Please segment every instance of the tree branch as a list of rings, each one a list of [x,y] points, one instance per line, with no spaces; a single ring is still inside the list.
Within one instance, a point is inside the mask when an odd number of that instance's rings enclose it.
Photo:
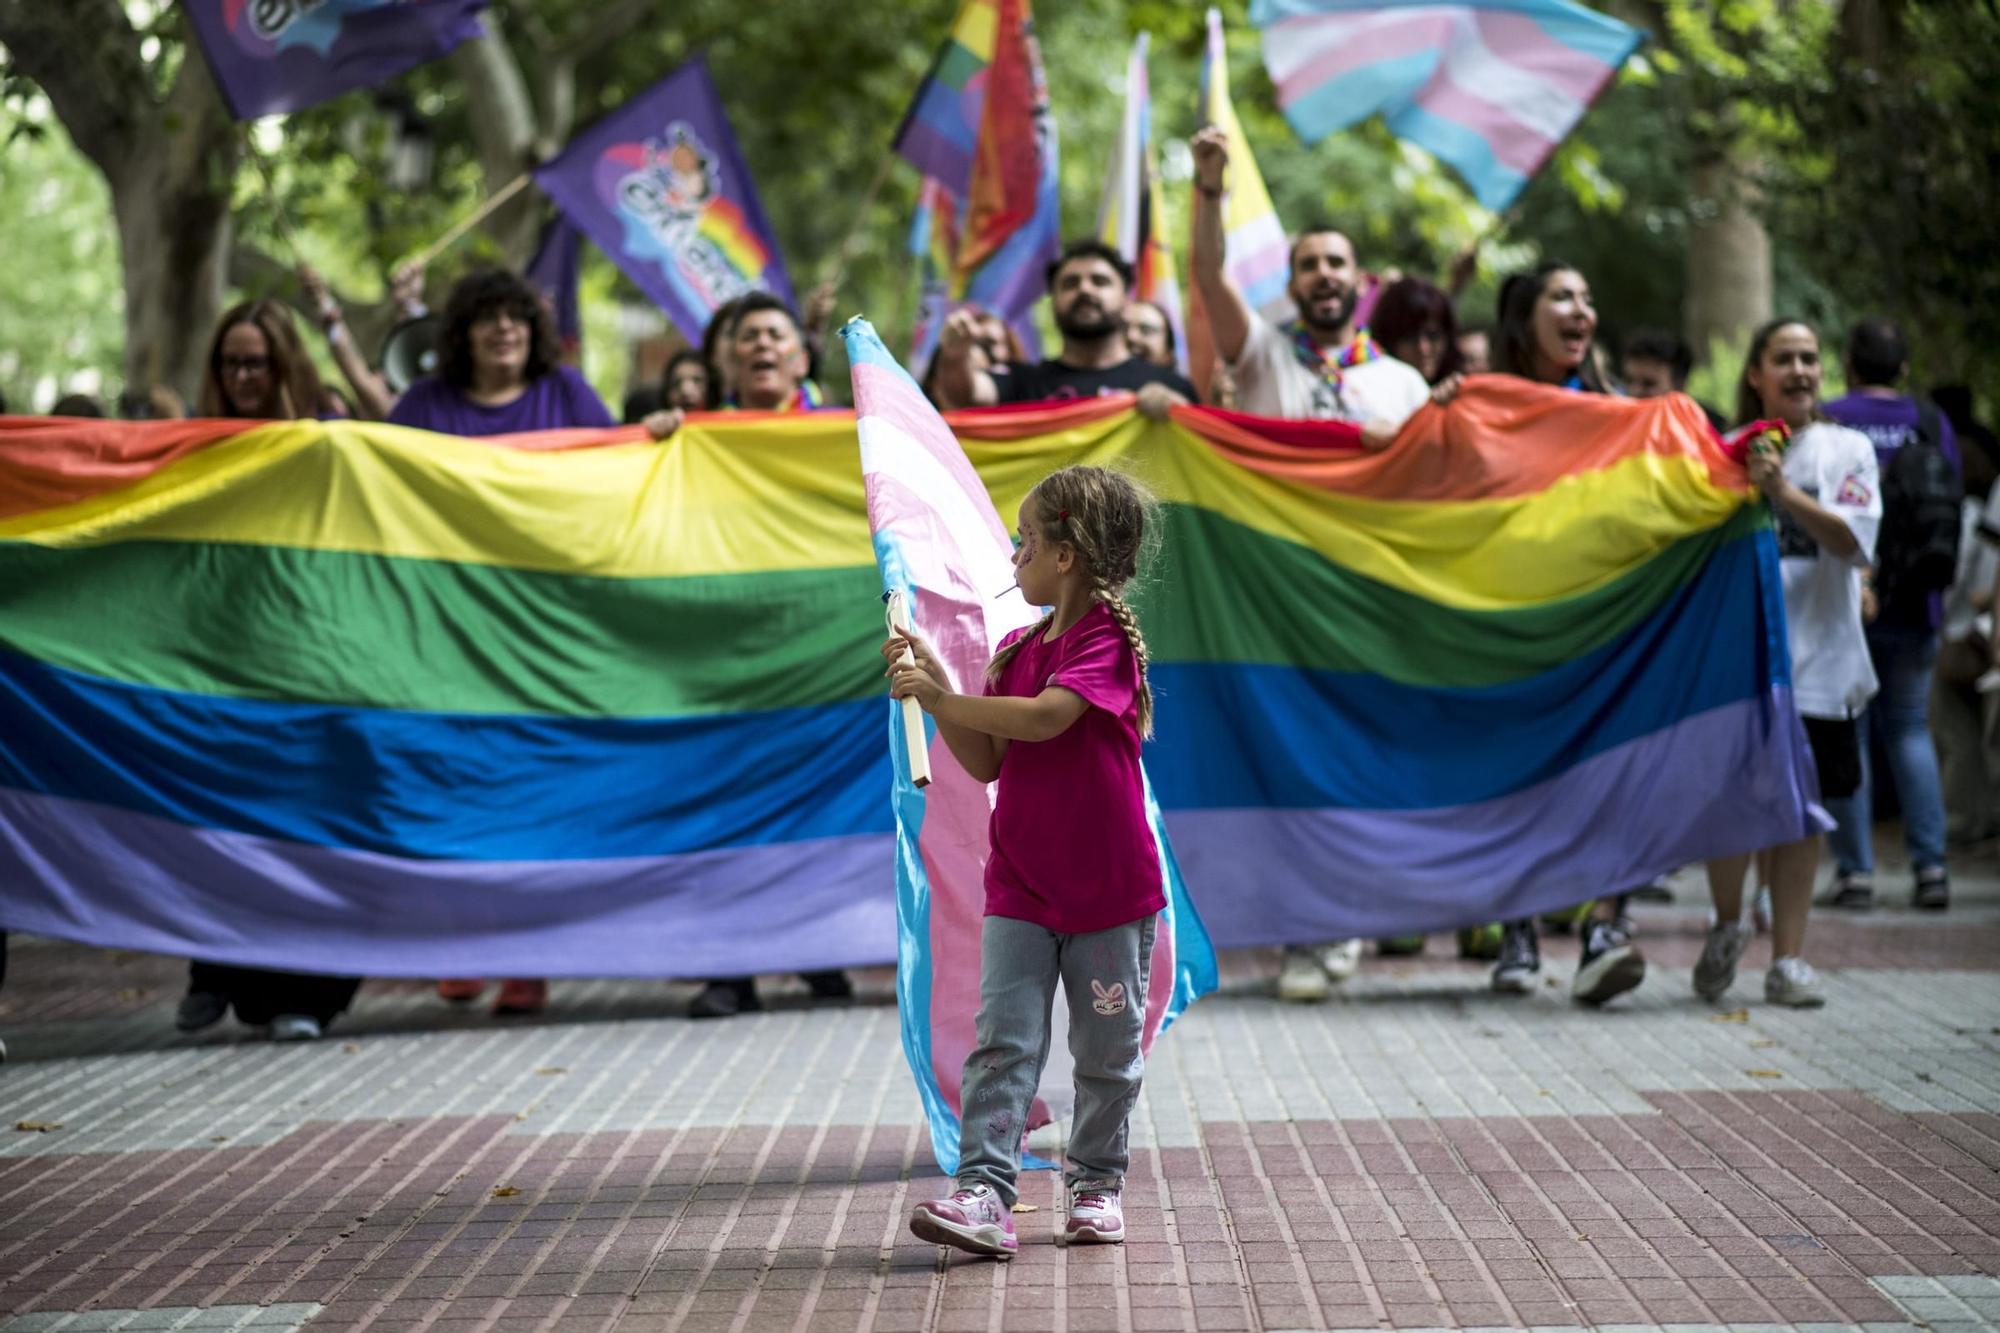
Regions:
[[[151,74],[141,52],[141,41],[118,0],[75,0],[59,5],[40,0],[0,0],[0,43],[6,46],[13,68],[41,87],[75,143],[109,178],[121,174],[135,157],[146,152],[156,121]],[[187,61],[198,64],[201,57],[190,51]]]

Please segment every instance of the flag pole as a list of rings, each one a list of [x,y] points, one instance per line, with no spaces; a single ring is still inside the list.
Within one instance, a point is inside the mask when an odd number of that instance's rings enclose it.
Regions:
[[[523,172],[489,197],[467,216],[461,219],[442,235],[397,267],[426,268],[439,255],[495,211],[530,182],[532,174]]]
[[[893,146],[885,152],[854,219],[837,250],[824,284],[837,290],[854,250],[866,229],[869,216],[897,156]]]

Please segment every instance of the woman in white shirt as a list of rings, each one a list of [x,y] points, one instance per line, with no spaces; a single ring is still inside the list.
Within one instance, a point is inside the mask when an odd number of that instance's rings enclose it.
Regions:
[[[1781,419],[1792,433],[1782,453],[1768,444],[1754,445],[1745,463],[1751,481],[1772,506],[1777,529],[1794,698],[1812,748],[1821,801],[1851,794],[1859,786],[1860,760],[1855,718],[1877,688],[1861,618],[1862,578],[1872,559],[1882,508],[1876,457],[1865,435],[1820,419],[1821,361],[1818,337],[1803,320],[1774,319],[1756,331],[1739,386],[1739,419]],[[1773,912],[1772,963],[1764,981],[1767,1001],[1800,1008],[1824,1004],[1822,987],[1802,956],[1806,922],[1818,863],[1820,836],[1814,834],[1769,850]],[[1694,989],[1703,999],[1718,999],[1729,989],[1749,935],[1740,922],[1748,854],[1709,862],[1708,871],[1717,917],[1694,973]]]

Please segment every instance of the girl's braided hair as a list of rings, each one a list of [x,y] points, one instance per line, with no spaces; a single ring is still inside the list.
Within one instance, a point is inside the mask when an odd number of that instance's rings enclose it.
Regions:
[[[1124,589],[1136,578],[1157,533],[1157,523],[1148,523],[1158,505],[1140,486],[1122,474],[1100,467],[1080,465],[1061,469],[1040,481],[1029,495],[1030,506],[1047,540],[1071,542],[1079,555],[1095,601],[1104,605],[1124,634],[1138,665],[1137,720],[1140,736],[1151,737],[1153,724],[1153,699],[1148,678],[1150,655],[1136,615],[1124,598]],[[988,666],[987,677],[994,681],[1023,644],[1047,631],[1054,612],[998,651]]]

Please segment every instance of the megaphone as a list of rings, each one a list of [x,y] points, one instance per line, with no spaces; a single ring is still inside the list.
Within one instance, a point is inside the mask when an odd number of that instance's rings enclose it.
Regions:
[[[424,314],[397,324],[390,330],[383,343],[380,355],[382,374],[389,388],[396,393],[404,392],[418,377],[437,373],[439,361],[438,343],[442,330],[442,322],[436,315]]]

